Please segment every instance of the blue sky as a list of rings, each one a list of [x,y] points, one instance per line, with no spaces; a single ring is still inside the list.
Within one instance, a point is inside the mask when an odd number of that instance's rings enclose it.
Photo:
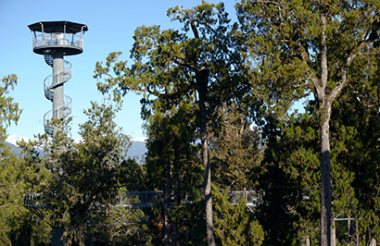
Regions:
[[[90,107],[90,101],[101,102],[102,96],[97,90],[93,72],[97,61],[104,61],[109,52],[118,51],[123,51],[122,59],[129,59],[129,51],[132,47],[134,30],[139,26],[160,25],[162,29],[182,27],[178,22],[171,22],[166,15],[167,9],[178,5],[188,8],[201,4],[202,0],[141,0],[137,1],[121,0],[98,1],[80,0],[67,0],[63,1],[47,0],[0,0],[0,30],[1,34],[0,47],[0,78],[11,73],[18,75],[18,85],[10,95],[18,102],[23,111],[17,126],[13,124],[7,131],[8,135],[15,134],[32,139],[34,134],[43,133],[43,115],[52,108],[52,104],[43,95],[43,80],[52,73],[52,69],[44,62],[43,56],[33,53],[32,46],[32,35],[27,25],[40,21],[57,21],[64,20],[86,24],[90,30],[84,35],[84,53],[74,56],[65,56],[65,60],[71,62],[73,67],[73,76],[64,86],[65,94],[71,97],[73,101],[73,109],[72,113],[73,121],[71,134],[74,139],[79,138],[78,131],[78,124],[87,121],[82,111]],[[144,137],[142,127],[143,122],[140,117],[140,97],[130,93],[123,98],[124,102],[123,109],[118,115],[116,119],[118,126],[122,127],[124,132],[135,139]],[[236,16],[233,7],[236,2],[233,0],[225,1],[226,9],[232,16]]]

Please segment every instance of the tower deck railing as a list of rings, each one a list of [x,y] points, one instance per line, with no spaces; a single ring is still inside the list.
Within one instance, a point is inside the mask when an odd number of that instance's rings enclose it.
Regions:
[[[246,205],[249,207],[254,207],[262,203],[263,199],[263,194],[264,193],[251,190],[252,191],[230,191],[228,194],[228,198],[230,202],[233,205],[237,205],[244,197],[246,200]]]
[[[24,196],[24,206],[28,208],[43,209],[48,207],[47,203],[44,201],[43,194],[41,193],[25,193]]]
[[[53,34],[44,33],[42,34],[36,35],[33,39],[33,48],[37,48],[47,46],[63,46],[79,48],[83,49],[83,37],[79,35],[73,34],[66,34],[65,37],[57,36]]]

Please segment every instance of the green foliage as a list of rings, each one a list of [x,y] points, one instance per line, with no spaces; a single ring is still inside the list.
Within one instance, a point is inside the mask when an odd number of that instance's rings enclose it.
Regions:
[[[46,182],[49,176],[48,171],[38,162],[38,157],[21,159],[13,153],[11,153],[9,147],[4,144],[6,137],[6,128],[13,122],[17,124],[21,111],[11,97],[7,96],[9,90],[14,88],[17,83],[17,77],[14,75],[9,75],[2,79],[0,89],[0,245],[27,245],[31,237],[33,237],[32,243],[42,245],[46,245],[48,239],[44,233],[49,229],[42,219],[34,217],[31,212],[24,207],[23,194],[31,192],[39,192],[35,184]],[[26,143],[19,143],[21,146]]]
[[[23,245],[28,243],[30,239],[37,244],[47,243],[50,239],[47,235],[50,229],[45,220],[35,216],[33,213],[25,208],[23,198],[24,193],[38,192],[38,187],[33,185],[33,181],[44,183],[49,176],[47,170],[37,163],[32,163],[19,159],[14,156],[9,156],[1,161],[0,170],[0,208],[0,244],[7,245],[10,243],[13,245]]]
[[[208,152],[207,125],[218,120],[211,117],[215,109],[223,103],[231,102],[232,98],[241,96],[244,91],[245,72],[247,68],[244,62],[244,57],[240,49],[244,40],[237,35],[238,24],[231,24],[223,4],[213,4],[202,1],[202,4],[190,9],[184,9],[177,7],[168,10],[168,17],[183,24],[182,32],[177,30],[160,30],[159,26],[147,27],[143,26],[136,29],[134,38],[135,42],[131,51],[132,65],[128,68],[126,62],[117,60],[121,52],[111,53],[107,58],[105,68],[102,63],[97,62],[94,77],[100,79],[104,77],[104,81],[98,83],[98,88],[103,94],[112,90],[114,94],[121,96],[130,91],[144,95],[142,113],[145,119],[152,113],[150,108],[162,105],[161,110],[166,110],[192,102],[197,106],[196,121],[202,144],[202,155],[204,174],[204,185],[208,244],[213,245],[211,193],[211,173]]]
[[[153,26],[149,27],[143,26],[136,29],[134,38],[135,42],[131,51],[132,65],[127,68],[127,62],[117,60],[122,52],[112,52],[107,58],[105,68],[101,62],[97,63],[94,77],[100,79],[104,77],[104,82],[99,82],[98,87],[101,92],[105,93],[114,88],[114,92],[124,94],[129,91],[141,93],[146,97],[153,95],[164,100],[168,103],[175,104],[184,99],[188,99],[193,96],[194,91],[199,90],[202,83],[196,75],[203,71],[207,73],[207,77],[205,86],[214,88],[206,93],[212,98],[208,102],[226,100],[225,93],[230,93],[232,88],[242,81],[242,64],[243,60],[238,49],[241,41],[236,36],[237,24],[231,24],[227,14],[222,3],[216,5],[204,2],[203,4],[193,8],[185,10],[177,7],[168,10],[168,16],[172,19],[183,23],[183,32],[176,30],[160,30],[160,26]],[[110,76],[110,71],[115,73],[116,77]],[[142,101],[146,104],[150,101]]]
[[[160,104],[161,100],[152,105],[151,114],[145,123],[145,128],[148,138],[147,142],[146,169],[147,174],[146,179],[146,190],[164,190],[164,196],[168,195],[166,202],[169,207],[167,217],[168,215],[171,230],[167,234],[171,241],[176,241],[181,245],[195,245],[204,240],[201,228],[204,228],[204,224],[198,222],[203,220],[202,216],[198,214],[203,204],[202,197],[199,193],[202,187],[202,172],[201,159],[199,155],[200,148],[195,143],[195,126],[194,107],[189,103],[183,104],[164,110],[165,103]],[[180,203],[181,199],[186,199],[193,201],[191,206],[184,205]],[[165,222],[165,216],[161,214],[156,214],[156,220]],[[163,230],[152,230],[159,237],[163,237]]]
[[[355,98],[356,90],[348,89],[342,92],[343,102],[334,104],[335,108],[332,117],[332,129],[334,132],[331,138],[335,140],[333,146],[336,151],[333,157],[334,161],[340,163],[345,166],[343,170],[336,170],[346,179],[350,179],[352,187],[348,190],[342,190],[338,193],[341,198],[347,197],[348,195],[356,197],[346,204],[345,215],[347,218],[353,214],[355,218],[360,218],[356,234],[360,236],[360,241],[365,241],[367,232],[369,236],[379,239],[379,218],[378,207],[380,206],[378,196],[374,194],[379,194],[379,167],[378,163],[379,155],[379,138],[378,134],[379,130],[378,114],[379,104],[377,98],[379,94],[377,74],[374,72],[368,73],[368,77],[364,88],[357,86],[362,90],[363,94]],[[369,66],[369,70],[372,70],[376,63]],[[339,182],[336,188],[341,189]]]
[[[260,164],[263,157],[260,134],[258,128],[251,128],[250,122],[244,114],[240,112],[236,105],[232,105],[229,107],[222,107],[216,114],[219,119],[221,126],[219,132],[214,132],[210,131],[210,155],[212,168],[213,172],[212,177],[214,183],[224,187],[230,187],[234,190],[243,190],[243,188],[256,189],[258,186],[258,178],[261,172]]]
[[[46,183],[39,183],[46,201],[50,206],[51,210],[49,216],[52,225],[65,225],[65,242],[71,242],[84,243],[86,238],[91,238],[100,242],[109,240],[110,231],[106,219],[122,184],[128,180],[126,170],[136,170],[136,163],[131,160],[126,160],[126,154],[130,139],[118,129],[114,121],[117,112],[120,108],[120,104],[92,103],[92,107],[84,112],[88,118],[87,122],[80,125],[80,134],[82,138],[80,142],[74,143],[72,139],[68,138],[65,132],[58,131],[51,140],[46,134],[39,136],[37,140],[29,146],[43,146],[46,154],[41,161],[52,173],[52,178]],[[57,121],[58,127],[69,123]],[[27,150],[32,152],[32,147]],[[29,159],[35,155],[29,155]],[[99,238],[93,237],[99,234]]]
[[[18,104],[14,102],[12,97],[8,96],[9,92],[14,89],[17,84],[17,76],[13,74],[12,75],[4,76],[1,81],[0,88],[0,161],[4,157],[9,155],[10,151],[4,143],[7,136],[6,132],[6,128],[11,125],[12,122],[17,123],[18,120],[22,111],[19,109]]]
[[[228,189],[225,193],[220,192],[220,188],[218,188],[214,185],[212,185],[213,189],[214,207],[214,230],[218,244],[223,246],[230,245],[262,245],[264,238],[264,232],[260,224],[254,218],[253,213],[247,210],[245,198],[241,199],[235,207],[228,201]]]
[[[308,239],[312,244],[318,242],[318,232],[314,229],[319,226],[320,200],[320,189],[319,182],[321,174],[319,164],[320,157],[318,143],[320,138],[316,121],[316,115],[313,111],[313,107],[309,107],[307,112],[303,114],[293,113],[288,120],[272,126],[274,128],[265,129],[269,140],[263,164],[266,166],[267,171],[261,179],[261,186],[265,193],[264,199],[267,203],[260,207],[258,217],[268,235],[266,244],[273,245],[298,245]],[[340,213],[349,214],[351,210],[355,208],[357,203],[353,187],[354,173],[349,171],[345,164],[332,155],[332,171],[333,203],[332,212],[334,217]],[[341,153],[340,149],[334,147],[336,142],[334,138],[332,153]],[[333,128],[331,132],[333,136],[338,136]],[[349,137],[353,135],[340,135],[340,137]],[[335,118],[333,116],[331,125],[334,125]],[[277,127],[278,133],[272,129]],[[340,148],[344,142],[340,142]],[[277,223],[273,224],[274,219]]]
[[[195,128],[194,108],[189,103],[168,109],[169,115],[166,116],[156,109],[145,125],[148,138],[147,143],[148,152],[146,158],[146,168],[149,175],[147,184],[149,190],[154,189],[161,189],[165,178],[165,164],[168,160],[170,162],[174,173],[179,173],[182,187],[200,187],[201,183],[199,175],[201,168],[199,153],[199,148],[194,144],[196,135]]]
[[[352,181],[354,176],[345,168],[329,166],[337,164],[330,157],[334,158],[335,152],[330,156],[330,134],[329,129],[333,103],[342,101],[341,93],[344,88],[348,87],[355,88],[357,96],[367,98],[374,97],[374,93],[363,93],[367,86],[366,80],[371,77],[374,70],[373,64],[376,60],[379,53],[379,15],[380,5],[379,1],[366,0],[360,1],[281,1],[259,1],[243,0],[237,6],[239,20],[245,33],[252,38],[246,44],[252,58],[252,77],[259,94],[268,109],[267,113],[280,121],[286,117],[289,108],[293,102],[313,94],[315,101],[314,113],[317,115],[313,124],[317,123],[320,133],[320,142],[316,143],[320,146],[321,186],[321,245],[328,245],[331,216],[331,176],[339,177],[346,180],[344,187],[337,180],[333,181],[341,192],[346,191],[348,195],[340,205],[349,200],[353,201],[352,197],[353,193],[348,184]],[[338,176],[338,170],[343,170]]]

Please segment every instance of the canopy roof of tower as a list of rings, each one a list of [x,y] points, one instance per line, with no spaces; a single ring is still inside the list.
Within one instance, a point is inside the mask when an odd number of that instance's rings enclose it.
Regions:
[[[37,31],[42,32],[42,25],[43,27],[43,31],[49,33],[76,33],[81,31],[83,26],[83,31],[88,31],[88,27],[86,25],[78,23],[67,21],[41,21],[27,26],[29,27],[31,31]]]

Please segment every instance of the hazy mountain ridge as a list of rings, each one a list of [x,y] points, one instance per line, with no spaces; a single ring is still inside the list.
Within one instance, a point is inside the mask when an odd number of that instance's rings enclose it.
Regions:
[[[127,156],[131,158],[138,157],[138,163],[142,164],[141,163],[142,159],[147,151],[145,142],[143,141],[137,141],[143,139],[139,139],[137,140],[132,140],[132,143],[130,148],[128,149]],[[22,140],[23,138],[25,142],[30,140],[29,139],[25,137],[19,136],[15,134],[13,134],[6,139],[5,142],[7,144],[11,147],[12,152],[17,153],[15,154],[20,154],[20,149],[17,144],[17,142]],[[43,150],[41,148],[41,154],[43,154]]]

